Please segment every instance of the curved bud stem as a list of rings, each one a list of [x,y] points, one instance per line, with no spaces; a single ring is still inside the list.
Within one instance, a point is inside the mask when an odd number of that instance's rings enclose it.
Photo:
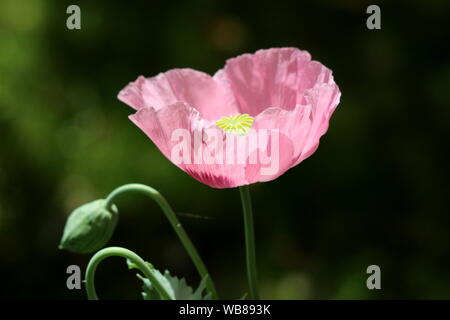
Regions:
[[[206,287],[212,295],[213,300],[218,298],[218,296],[214,284],[209,274],[207,269],[192,242],[167,201],[158,191],[148,186],[141,184],[126,184],[116,189],[110,193],[106,199],[106,207],[108,208],[113,205],[114,199],[121,194],[127,192],[139,192],[144,194],[156,201],[163,211],[192,260],[198,271],[202,279],[206,279]]]
[[[143,259],[133,252],[127,249],[119,247],[109,247],[103,249],[99,251],[93,256],[89,262],[86,272],[86,288],[88,299],[93,300],[98,300],[95,288],[95,272],[97,267],[101,261],[108,257],[117,256],[125,258],[129,260],[137,266],[137,267],[151,283],[152,285],[159,294],[163,300],[172,300],[172,298],[165,288],[158,280]]]
[[[243,186],[239,188],[240,192],[243,210],[244,222],[245,234],[246,252],[247,274],[250,290],[250,298],[257,300],[259,299],[259,294],[257,282],[256,262],[255,251],[255,246],[254,231],[252,209],[250,194],[248,186]]]

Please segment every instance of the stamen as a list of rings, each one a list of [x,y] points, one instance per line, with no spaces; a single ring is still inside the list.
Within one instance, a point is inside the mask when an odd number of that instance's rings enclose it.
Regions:
[[[223,117],[214,124],[226,132],[233,133],[243,136],[247,135],[250,131],[254,120],[250,115],[246,114],[238,114],[233,116]]]

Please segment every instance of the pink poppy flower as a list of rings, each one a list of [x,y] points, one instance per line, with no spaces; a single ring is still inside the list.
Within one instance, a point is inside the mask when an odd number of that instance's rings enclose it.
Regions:
[[[191,69],[174,69],[150,78],[140,77],[120,91],[118,98],[138,111],[129,117],[156,145],[165,156],[180,168],[199,181],[215,188],[230,188],[265,181],[273,180],[314,153],[319,144],[320,137],[327,131],[331,115],[339,103],[341,93],[332,76],[332,71],[317,61],[312,61],[309,53],[295,48],[273,48],[239,56],[228,60],[225,66],[213,76]]]

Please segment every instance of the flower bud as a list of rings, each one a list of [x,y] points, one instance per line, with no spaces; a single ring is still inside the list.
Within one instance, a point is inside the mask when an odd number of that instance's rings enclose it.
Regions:
[[[106,199],[99,199],[81,206],[73,211],[68,218],[64,230],[62,238],[60,243],[59,248],[78,253],[91,253],[103,247],[108,242],[112,235],[117,224],[118,216],[118,211],[115,205],[110,208],[106,208]]]

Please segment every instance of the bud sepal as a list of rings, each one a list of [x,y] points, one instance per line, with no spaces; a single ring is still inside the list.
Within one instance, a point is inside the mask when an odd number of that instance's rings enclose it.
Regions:
[[[83,205],[72,212],[67,219],[62,238],[58,249],[62,249],[77,253],[91,253],[100,249],[108,243],[116,227],[118,220],[118,210],[116,206],[112,205],[108,208],[106,199],[100,199]]]

